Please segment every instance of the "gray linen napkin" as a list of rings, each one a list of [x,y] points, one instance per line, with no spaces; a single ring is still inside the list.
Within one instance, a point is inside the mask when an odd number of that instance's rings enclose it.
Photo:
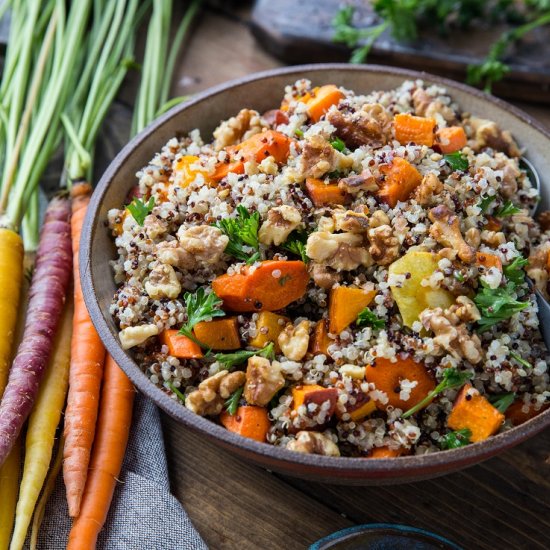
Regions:
[[[133,423],[123,467],[107,520],[98,540],[98,550],[135,550],[139,548],[150,550],[209,550],[194,527],[182,506],[170,492],[168,473],[160,417],[157,407],[147,398],[138,394],[135,401]],[[68,515],[63,482],[60,474],[54,491],[46,509],[38,546],[42,550],[63,550],[66,545],[71,522]]]

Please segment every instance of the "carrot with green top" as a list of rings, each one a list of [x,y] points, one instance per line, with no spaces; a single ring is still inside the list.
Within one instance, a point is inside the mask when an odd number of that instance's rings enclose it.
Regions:
[[[128,440],[132,417],[132,409],[135,392],[133,385],[109,354],[105,363],[103,384],[95,438],[89,470],[79,516],[74,520],[68,541],[67,550],[85,550],[95,548],[98,535],[105,522],[122,465]]]
[[[27,430],[23,474],[21,481],[19,498],[17,503],[15,525],[10,550],[17,550],[23,547],[36,503],[47,475],[52,455],[56,432],[61,416],[68,386],[69,367],[71,348],[72,318],[73,310],[72,301],[65,305],[62,319],[56,334],[52,353],[32,412],[30,416]]]

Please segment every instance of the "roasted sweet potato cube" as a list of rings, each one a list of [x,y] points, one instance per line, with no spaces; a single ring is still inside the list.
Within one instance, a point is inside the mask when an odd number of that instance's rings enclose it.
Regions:
[[[505,413],[506,419],[510,420],[513,426],[519,425],[527,421],[541,413],[548,408],[548,405],[541,407],[538,411],[534,407],[532,403],[527,406],[527,412],[523,411],[525,404],[522,399],[516,399],[508,408]]]
[[[177,330],[169,329],[171,330],[166,330],[161,333],[160,338],[161,342],[168,347],[169,355],[179,358],[187,359],[202,358],[203,354],[201,348],[189,338],[183,335],[179,334]]]
[[[327,418],[333,415],[335,410],[338,393],[336,388],[325,388],[319,385],[304,385],[302,386],[297,386],[292,389],[293,400],[293,410],[297,410],[302,405],[306,406],[311,403],[316,403],[319,407],[324,403],[329,400],[330,406],[327,412]]]
[[[329,331],[333,334],[339,334],[352,323],[356,320],[358,315],[364,308],[368,306],[376,294],[376,291],[372,290],[368,291],[363,289],[340,286],[331,290],[329,300]]]
[[[249,342],[250,345],[254,347],[262,348],[270,342],[274,342],[275,352],[280,353],[280,348],[277,340],[279,335],[290,320],[289,318],[269,311],[265,311],[260,313],[256,322],[256,334]]]
[[[196,339],[208,348],[216,350],[232,350],[239,349],[241,345],[236,316],[224,319],[200,322],[194,328],[194,332]]]

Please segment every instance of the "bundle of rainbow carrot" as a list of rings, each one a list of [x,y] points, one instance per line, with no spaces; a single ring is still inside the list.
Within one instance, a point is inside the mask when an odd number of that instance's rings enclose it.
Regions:
[[[2,163],[0,190],[0,421],[0,549],[20,550],[30,533],[30,548],[36,548],[44,509],[62,466],[69,513],[73,520],[67,548],[95,549],[98,535],[104,525],[122,465],[131,423],[134,387],[106,352],[85,308],[79,279],[78,260],[80,235],[91,192],[93,154],[101,125],[127,73],[133,66],[136,30],[147,24],[145,52],[132,132],[140,131],[167,104],[170,80],[178,49],[201,0],[192,0],[171,42],[172,0],[117,0],[80,0],[67,7],[64,0],[10,1],[2,5],[11,8],[10,37],[0,84],[0,156]],[[48,204],[40,232],[39,184],[54,154],[61,149],[65,159],[59,192]],[[157,70],[168,57],[168,67],[161,76]]]

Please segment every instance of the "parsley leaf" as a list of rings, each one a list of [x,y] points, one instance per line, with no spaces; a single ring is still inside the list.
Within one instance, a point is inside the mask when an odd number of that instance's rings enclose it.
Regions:
[[[231,353],[221,353],[215,354],[215,360],[221,364],[221,368],[229,370],[234,367],[243,363],[253,356],[259,356],[273,360],[275,356],[274,353],[274,345],[272,341],[263,348],[259,350],[243,350]]]
[[[225,252],[234,257],[249,264],[253,263],[260,259],[258,231],[260,223],[260,215],[257,211],[252,214],[243,206],[239,205],[237,208],[237,217],[223,219],[213,224],[219,229],[229,238],[229,242],[226,247]]]
[[[344,151],[346,149],[346,145],[344,141],[337,137],[334,138],[334,139],[330,141],[331,146],[335,149],[340,152]]]
[[[205,288],[201,287],[194,293],[187,292],[184,296],[184,300],[186,308],[187,318],[187,322],[180,328],[179,333],[186,336],[199,344],[193,333],[194,326],[199,322],[209,320],[215,317],[225,316],[225,312],[221,309],[222,301],[213,291],[206,295]]]
[[[138,198],[134,198],[130,204],[126,206],[126,210],[127,209],[138,224],[138,225],[143,226],[145,218],[153,209],[155,205],[154,197],[150,197],[149,201],[145,203]]]
[[[483,288],[474,296],[474,301],[480,310],[482,317],[477,322],[482,330],[489,328],[509,318],[529,305],[529,301],[522,302],[517,300],[512,296],[517,286],[513,283],[509,282],[506,286],[492,289],[482,284]]]
[[[522,209],[515,206],[509,199],[505,204],[495,211],[495,216],[500,217],[505,217],[513,215],[518,213],[522,211]]]
[[[482,212],[486,212],[491,204],[496,198],[496,195],[492,195],[490,196],[482,197],[480,202],[478,204]]]
[[[450,165],[453,170],[458,171],[465,171],[468,169],[469,163],[467,158],[458,151],[453,153],[443,155],[445,161]]]
[[[377,316],[372,310],[366,307],[359,313],[356,322],[357,326],[365,326],[363,325],[371,326],[376,329],[382,329],[385,325],[385,321]]]
[[[445,434],[439,438],[438,443],[441,449],[444,450],[459,448],[470,444],[470,440],[472,433],[468,428],[464,428],[456,431],[449,432]]]
[[[495,395],[488,398],[491,403],[499,412],[504,413],[513,402],[514,402],[516,395],[513,391],[505,394]]]
[[[239,402],[243,392],[244,386],[239,387],[225,402],[226,411],[233,417],[236,413],[238,408]]]
[[[509,265],[503,267],[503,271],[508,281],[512,282],[516,285],[519,285],[523,283],[525,278],[525,273],[523,267],[528,264],[528,260],[521,256],[517,256]]]
[[[304,132],[300,129],[296,129],[294,133],[296,133],[294,134],[301,138],[304,136]]]
[[[296,230],[291,232],[289,236],[285,242],[280,247],[300,257],[304,263],[308,263],[310,260],[306,253],[306,247],[308,235],[307,231],[303,230]]]
[[[426,397],[402,415],[402,418],[408,418],[426,406],[438,395],[444,391],[461,387],[472,377],[472,373],[468,372],[460,372],[455,366],[444,370],[443,375],[443,379],[433,390],[428,393]]]

